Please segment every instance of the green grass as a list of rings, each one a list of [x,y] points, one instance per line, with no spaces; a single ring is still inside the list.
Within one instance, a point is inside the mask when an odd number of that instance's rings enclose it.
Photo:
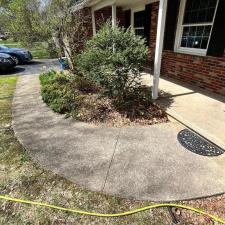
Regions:
[[[0,39],[0,45],[3,45],[7,47],[14,48],[25,48],[29,50],[32,54],[34,58],[39,59],[43,59],[50,58],[49,52],[48,52],[47,48],[47,44],[43,42],[37,42],[31,47],[27,47],[22,44],[23,43],[17,42],[12,41],[14,40],[8,39],[10,40],[2,41]]]
[[[71,182],[52,173],[44,170],[34,163],[18,141],[14,135],[13,129],[7,125],[11,123],[11,106],[13,93],[16,85],[17,77],[0,77],[0,116],[1,114],[0,124],[0,194],[9,195],[16,197],[38,201],[46,202],[67,207],[100,212],[111,212],[124,211],[146,205],[149,202],[139,202],[119,199],[88,191]],[[145,212],[128,217],[116,218],[96,218],[84,216],[80,216],[49,209],[14,203],[0,200],[0,224],[9,225],[40,224],[44,225],[57,224],[77,225],[86,224],[108,224],[113,225],[122,224],[147,224],[154,219],[153,217],[156,212]],[[157,212],[163,213],[164,219],[156,217],[155,222],[150,224],[167,224],[160,221],[167,220],[167,212],[162,210]]]
[[[49,171],[45,171],[30,159],[29,155],[15,137],[13,130],[10,126],[11,122],[11,107],[12,99],[17,80],[17,77],[0,77],[0,195],[9,195],[14,197],[32,200],[40,202],[45,202],[65,207],[105,213],[112,213],[126,211],[151,204],[150,202],[134,201],[112,197],[86,190],[75,184]],[[171,224],[171,220],[166,209],[158,209],[144,212],[127,217],[115,218],[99,218],[77,215],[60,211],[39,207],[19,204],[0,200],[0,225],[58,225],[107,225],[164,225]],[[224,216],[225,206],[225,201],[223,197],[219,196],[214,198],[189,202],[184,203],[199,208],[205,208],[211,215],[216,213],[220,216]],[[203,217],[200,217],[190,212],[182,211],[182,216],[185,220],[181,220],[181,224],[213,224],[211,223],[206,223]]]
[[[17,79],[16,77],[11,77],[7,78],[5,77],[0,79],[0,127],[10,123],[11,121],[11,105],[12,97],[16,83]]]
[[[0,44],[7,44],[14,43],[14,41],[10,39],[6,39],[8,40],[0,40]]]

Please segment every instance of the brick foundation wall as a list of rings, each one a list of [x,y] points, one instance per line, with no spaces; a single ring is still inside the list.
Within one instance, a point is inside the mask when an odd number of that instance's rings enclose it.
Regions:
[[[203,57],[184,54],[175,53],[171,51],[164,51],[163,56],[161,74],[165,76],[171,77],[179,80],[184,81],[190,84],[193,84],[199,87],[213,92],[221,95],[225,96],[225,52],[224,57],[218,58],[220,57]]]
[[[204,57],[178,53],[168,50],[164,50],[163,53],[161,73],[162,76],[165,76],[180,80],[185,82],[224,96],[225,96],[225,51],[223,57],[212,57],[208,56]],[[152,4],[152,14],[151,18],[152,22],[151,26],[150,37],[149,56],[150,72],[153,72],[156,37],[157,29],[157,23],[159,3],[157,2]]]

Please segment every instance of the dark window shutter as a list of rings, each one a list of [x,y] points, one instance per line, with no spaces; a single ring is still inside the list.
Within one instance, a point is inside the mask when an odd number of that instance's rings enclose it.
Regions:
[[[175,39],[176,34],[177,20],[179,13],[180,0],[168,0],[167,12],[166,19],[165,35],[164,42],[164,49],[167,50],[172,50],[174,49],[174,45]]]
[[[150,38],[151,22],[152,6],[152,4],[147,4],[145,8],[145,22],[144,31],[144,35],[146,39],[146,43],[148,47],[150,44]]]
[[[125,24],[124,25],[127,30],[130,26],[131,24],[131,10],[127,10],[124,12],[125,16]]]
[[[225,0],[219,0],[218,6],[214,23],[212,31],[211,38],[209,43],[207,55],[212,56],[218,57],[222,57],[224,53],[225,45],[225,4]]]

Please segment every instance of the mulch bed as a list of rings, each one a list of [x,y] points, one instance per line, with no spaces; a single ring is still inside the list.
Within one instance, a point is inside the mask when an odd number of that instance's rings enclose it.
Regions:
[[[108,126],[119,127],[124,126],[147,125],[151,125],[155,124],[168,122],[168,118],[166,114],[160,107],[153,103],[148,104],[147,108],[138,109],[132,110],[136,112],[129,111],[127,109],[123,109],[118,110],[114,105],[111,100],[105,97],[100,97],[96,94],[90,94],[88,95],[83,95],[83,101],[78,113],[72,117],[78,120],[85,122],[92,123],[99,126]]]

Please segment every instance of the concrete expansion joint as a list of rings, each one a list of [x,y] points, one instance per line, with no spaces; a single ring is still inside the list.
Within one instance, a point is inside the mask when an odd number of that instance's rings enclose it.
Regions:
[[[104,190],[106,185],[107,179],[109,175],[110,169],[112,165],[114,158],[115,154],[119,141],[121,133],[122,127],[121,129],[120,127],[119,132],[117,136],[116,142],[114,148],[111,160],[109,164],[109,165],[105,179],[102,190],[103,193]]]

